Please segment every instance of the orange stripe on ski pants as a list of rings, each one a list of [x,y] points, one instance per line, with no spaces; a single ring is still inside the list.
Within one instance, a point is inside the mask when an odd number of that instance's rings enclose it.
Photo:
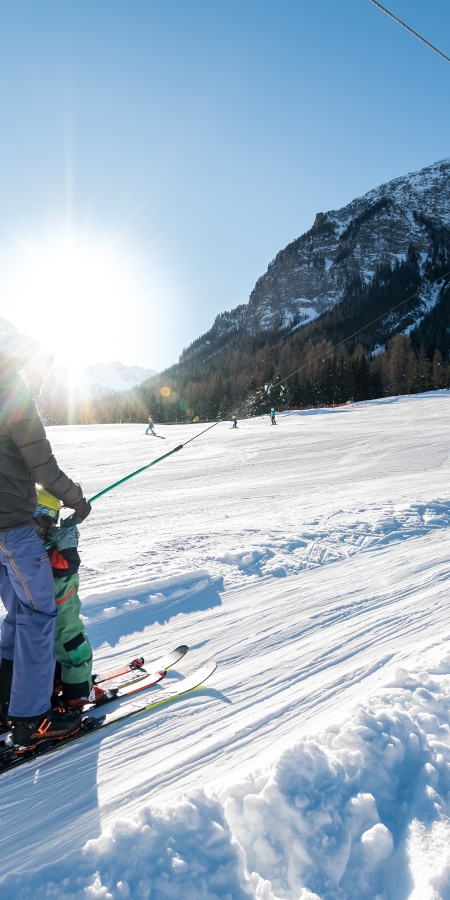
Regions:
[[[76,590],[76,589],[75,585],[64,597],[59,600],[56,601],[56,604],[59,605],[66,601],[68,599],[69,599]]]

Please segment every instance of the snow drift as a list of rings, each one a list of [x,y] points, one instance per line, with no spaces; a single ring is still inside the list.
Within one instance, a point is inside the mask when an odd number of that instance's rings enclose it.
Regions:
[[[5,879],[4,888],[8,895],[23,898],[70,900],[136,900],[182,898],[189,900],[251,900],[354,900],[408,897],[412,900],[431,900],[447,896],[450,889],[450,824],[448,802],[450,786],[450,648],[444,646],[430,655],[443,657],[441,662],[413,673],[398,669],[396,680],[357,709],[345,723],[332,725],[320,735],[310,736],[286,750],[276,765],[265,771],[258,771],[221,791],[220,798],[198,792],[165,809],[143,807],[133,819],[118,821],[98,839],[89,841],[82,852],[26,877]]]
[[[176,644],[187,643],[191,650],[169,676],[175,678],[211,658],[218,659],[218,670],[204,688],[179,701],[1,777],[2,809],[0,871],[2,896],[19,900],[179,900],[447,900],[450,896],[450,756],[450,673],[448,392],[281,418],[276,430],[264,418],[243,423],[238,432],[222,425],[166,463],[106,496],[81,528],[81,580],[89,634],[94,646],[97,671],[142,654],[151,662]],[[148,460],[149,446],[138,425],[51,429],[56,457],[90,495]],[[168,448],[193,434],[187,425],[164,430]]]

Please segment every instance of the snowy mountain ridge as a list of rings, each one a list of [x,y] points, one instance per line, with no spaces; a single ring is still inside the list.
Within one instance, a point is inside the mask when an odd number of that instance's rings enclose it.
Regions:
[[[42,394],[43,402],[50,397],[58,396],[61,400],[69,391],[75,401],[115,392],[126,392],[137,386],[157,372],[155,370],[135,365],[127,366],[119,361],[115,361],[108,363],[97,363],[90,366],[55,365],[46,381]],[[0,317],[0,338],[19,331],[10,321]]]
[[[450,157],[423,169],[395,179],[372,190],[340,209],[317,214],[312,228],[282,249],[269,264],[267,271],[257,281],[248,302],[217,316],[211,329],[184,352],[187,357],[225,335],[242,329],[252,333],[306,324],[341,301],[355,277],[367,283],[371,281],[379,264],[388,262],[392,266],[406,258],[411,242],[420,254],[424,266],[431,247],[430,235],[424,222],[424,216],[435,225],[450,226]]]
[[[90,366],[74,369],[69,366],[55,366],[52,371],[52,375],[66,390],[74,392],[77,396],[83,394],[91,396],[118,391],[127,391],[140,384],[145,380],[155,374],[155,370],[137,366],[127,366],[118,361],[108,363],[98,363]]]

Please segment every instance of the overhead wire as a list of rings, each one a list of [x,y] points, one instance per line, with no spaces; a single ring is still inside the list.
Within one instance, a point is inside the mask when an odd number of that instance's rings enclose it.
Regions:
[[[373,4],[412,34],[447,61],[450,62],[450,58],[408,25],[379,3],[378,0],[370,0]]]

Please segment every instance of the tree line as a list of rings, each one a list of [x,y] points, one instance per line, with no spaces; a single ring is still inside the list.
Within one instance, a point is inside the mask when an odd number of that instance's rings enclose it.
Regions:
[[[176,384],[143,384],[129,392],[103,395],[79,403],[69,412],[64,401],[47,401],[42,411],[47,424],[144,423],[149,415],[158,423],[202,421],[235,416],[244,417],[265,414],[273,407],[278,410],[340,404],[350,399],[360,401],[402,394],[410,394],[450,387],[450,362],[444,359],[438,348],[430,360],[422,346],[415,352],[410,336],[396,334],[383,352],[373,355],[359,344],[351,355],[345,347],[333,353],[331,341],[308,345],[299,371],[291,377],[284,366],[269,366],[262,379],[253,375],[246,381],[240,378],[225,378],[219,371],[209,384],[189,384],[183,393]]]

